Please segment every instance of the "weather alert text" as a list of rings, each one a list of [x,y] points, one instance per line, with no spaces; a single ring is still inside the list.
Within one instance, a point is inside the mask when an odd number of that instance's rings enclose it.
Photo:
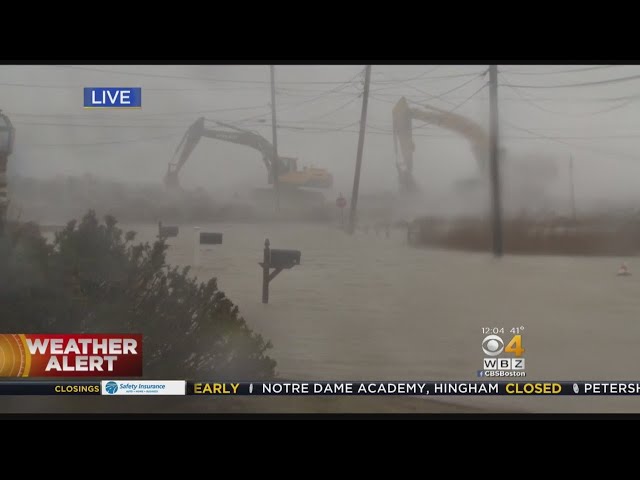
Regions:
[[[0,376],[7,377],[90,376],[111,377],[115,376],[124,377],[142,376],[142,335],[138,334],[1,334],[0,339],[0,353],[4,359],[0,369]]]

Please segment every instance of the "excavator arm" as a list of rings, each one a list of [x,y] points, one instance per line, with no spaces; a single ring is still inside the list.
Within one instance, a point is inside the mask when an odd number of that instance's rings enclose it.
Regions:
[[[164,183],[169,187],[178,187],[178,174],[192,153],[202,137],[211,138],[251,147],[260,152],[268,174],[269,183],[273,183],[273,163],[275,158],[273,145],[259,134],[220,122],[214,122],[228,130],[222,130],[212,129],[205,126],[205,118],[201,117],[190,126],[177,147],[172,160],[169,164]],[[278,176],[287,173],[291,167],[280,158],[277,158]]]
[[[394,147],[397,155],[398,145],[399,143],[403,161],[396,161],[401,186],[410,189],[415,186],[412,174],[413,168],[415,145],[413,140],[412,123],[414,119],[428,123],[457,133],[468,140],[479,167],[483,172],[488,167],[489,137],[484,128],[472,120],[459,114],[439,109],[435,107],[427,106],[422,109],[410,108],[407,101],[403,96],[392,109],[393,121]]]

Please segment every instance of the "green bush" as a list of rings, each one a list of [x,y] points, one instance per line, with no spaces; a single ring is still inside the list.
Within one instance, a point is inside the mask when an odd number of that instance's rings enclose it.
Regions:
[[[272,346],[249,328],[234,304],[218,288],[216,278],[201,284],[189,275],[189,268],[178,269],[165,264],[167,245],[162,239],[152,243],[134,244],[135,232],[122,232],[114,217],[107,216],[102,224],[90,210],[80,222],[72,221],[56,235],[53,244],[48,244],[34,224],[11,225],[0,249],[0,269],[6,272],[0,276],[0,318],[5,332],[32,333],[142,333],[144,337],[145,376],[159,378],[241,379],[257,380],[273,378],[275,371],[275,361],[265,354]]]

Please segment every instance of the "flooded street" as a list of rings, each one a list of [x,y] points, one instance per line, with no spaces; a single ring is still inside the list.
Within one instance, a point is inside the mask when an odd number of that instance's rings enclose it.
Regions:
[[[640,114],[635,103],[640,77],[638,64],[420,64],[404,65],[328,63],[293,65],[6,65],[0,68],[0,233],[0,273],[10,274],[0,284],[0,316],[9,331],[78,334],[137,328],[146,338],[147,377],[200,371],[215,362],[219,376],[272,374],[272,362],[256,360],[255,331],[273,346],[265,353],[277,362],[276,373],[281,380],[366,381],[623,381],[640,383],[640,135],[634,129]],[[150,404],[169,412],[255,412],[259,411],[342,412],[640,412],[640,396],[517,396],[350,397],[204,398],[117,400],[6,396],[0,399],[0,411],[101,411],[105,408],[151,410]],[[168,239],[167,264],[187,268],[200,282],[212,279],[240,311],[250,329],[219,302],[180,277],[180,285],[169,292],[158,262],[139,264],[136,249],[125,252],[110,227],[114,218],[121,230],[137,232],[136,242],[155,242],[162,226],[179,228],[179,235]],[[525,377],[484,377],[484,338],[498,334],[492,345],[506,348],[516,334],[521,335]],[[271,283],[268,304],[262,303],[263,253],[266,238],[272,249],[301,250],[301,263],[278,274]],[[496,258],[486,248],[492,223],[503,231],[503,249],[520,253]],[[49,242],[74,218],[58,250],[47,250],[35,236],[35,223]],[[223,234],[223,244],[201,246],[195,236],[201,232]],[[340,225],[355,211],[361,228],[349,236]],[[223,319],[211,324],[192,324],[197,318]],[[560,252],[564,255],[534,255],[530,252]]]
[[[482,368],[482,328],[504,328],[503,340],[509,341],[511,327],[523,327],[527,380],[640,380],[640,280],[638,276],[615,277],[620,263],[625,260],[633,274],[640,263],[632,258],[505,257],[496,261],[491,255],[409,248],[404,230],[392,230],[389,239],[381,232],[358,232],[351,237],[331,225],[255,224],[198,225],[204,231],[223,233],[223,245],[201,246],[196,274],[201,280],[217,276],[220,288],[237,304],[250,326],[274,344],[270,354],[277,360],[280,377],[304,380],[477,380],[477,371]],[[438,401],[531,411],[601,412],[640,411],[639,397],[434,397]],[[261,304],[261,259],[265,237],[271,241],[271,247],[302,250],[301,265],[281,273],[271,284],[270,303]],[[179,237],[170,239],[168,262],[185,266],[194,262],[195,236],[193,226],[182,225]],[[157,225],[122,227],[139,231],[137,240],[152,240],[157,233]]]

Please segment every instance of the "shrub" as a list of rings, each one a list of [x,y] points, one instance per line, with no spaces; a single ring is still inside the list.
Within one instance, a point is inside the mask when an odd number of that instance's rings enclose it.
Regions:
[[[53,244],[48,244],[34,224],[15,225],[9,228],[0,255],[6,274],[0,281],[0,315],[5,332],[49,333],[142,333],[144,337],[145,377],[190,378],[198,375],[213,379],[268,379],[274,376],[275,361],[265,354],[272,345],[250,329],[234,304],[219,289],[215,278],[201,284],[189,275],[189,268],[171,267],[165,263],[167,245],[162,239],[152,243],[134,244],[135,232],[122,232],[114,217],[108,216],[101,223],[92,210],[79,221],[71,221],[56,235]]]

